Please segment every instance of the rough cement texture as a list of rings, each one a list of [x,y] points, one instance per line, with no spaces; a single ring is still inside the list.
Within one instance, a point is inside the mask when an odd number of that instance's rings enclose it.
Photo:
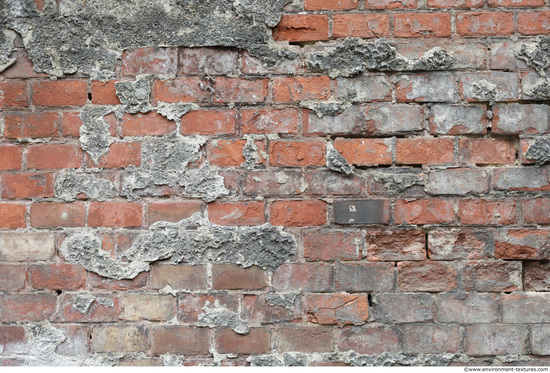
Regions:
[[[550,160],[550,136],[537,137],[539,138],[534,139],[534,143],[530,145],[525,155],[526,158],[532,160],[536,161],[537,165],[541,165]]]
[[[353,175],[354,171],[354,166],[349,164],[345,158],[335,149],[332,142],[328,142],[326,149],[326,165],[330,170],[343,173],[347,175]]]
[[[347,102],[338,100],[332,101],[301,101],[300,104],[301,107],[307,108],[315,112],[318,117],[321,118],[326,115],[327,116],[335,116],[341,113],[346,109],[352,106],[351,102]]]
[[[294,311],[296,299],[298,294],[296,293],[268,293],[265,298],[268,305],[273,306],[278,306],[283,307],[291,311]]]
[[[151,110],[150,100],[151,90],[151,75],[138,75],[135,81],[121,81],[115,82],[116,93],[120,101],[124,106],[124,110],[125,112],[134,114],[140,112],[145,113]]]
[[[536,70],[540,78],[536,83],[528,85],[524,88],[525,93],[532,97],[550,98],[550,79],[545,71],[550,65],[550,37],[543,36],[539,36],[534,43],[519,44],[515,47],[514,51],[517,58],[522,60],[530,67]]]
[[[103,306],[111,308],[115,306],[112,299],[104,297],[97,297],[93,295],[89,294],[79,294],[75,299],[73,303],[73,308],[82,314],[86,314],[94,301]]]
[[[58,4],[48,1],[42,10],[38,10],[33,0],[2,0],[0,4],[2,13],[8,16],[1,24],[3,30],[14,30],[23,36],[24,43],[36,70],[57,77],[77,73],[88,75],[95,79],[108,79],[114,76],[114,68],[124,49],[159,46],[224,46],[245,49],[269,66],[275,66],[285,59],[293,59],[297,55],[292,50],[274,42],[268,32],[268,27],[274,27],[280,20],[282,7],[291,0],[232,1],[216,0],[162,0],[151,2],[133,0],[117,3],[115,7],[111,0],[99,0],[92,2],[84,0],[60,0]],[[0,62],[8,63],[9,48],[2,48]],[[0,45],[5,45],[8,40],[4,37]]]
[[[93,200],[104,201],[118,194],[114,184],[110,181],[99,176],[93,173],[78,173],[71,170],[63,170],[57,174],[54,185],[56,198],[58,198],[66,202],[71,202],[76,200],[80,194],[85,194],[87,198]]]
[[[114,140],[109,131],[109,126],[105,121],[103,117],[112,112],[116,109],[111,106],[104,106],[86,105],[82,110],[80,116],[83,124],[80,128],[80,144],[82,149],[90,155],[95,162],[96,162],[109,151],[109,147],[114,141]]]
[[[194,324],[199,327],[207,327],[211,328],[222,327],[229,327],[236,333],[244,335],[249,333],[250,329],[247,322],[241,319],[237,313],[219,305],[219,302],[216,301],[213,307],[210,307],[210,303],[206,302],[205,306],[202,308],[203,312],[198,317],[198,321]]]
[[[131,248],[118,258],[113,259],[101,246],[100,238],[90,232],[82,232],[72,235],[63,242],[61,251],[67,261],[83,267],[104,277],[119,279],[134,279],[139,273],[150,270],[150,263],[164,259],[171,258],[172,263],[178,263],[184,260],[191,264],[203,264],[208,262],[237,264],[245,267],[257,266],[272,271],[295,255],[297,249],[294,237],[280,228],[267,224],[250,228],[221,226],[211,223],[198,213],[177,223],[157,222],[150,227],[148,234],[139,235]]]

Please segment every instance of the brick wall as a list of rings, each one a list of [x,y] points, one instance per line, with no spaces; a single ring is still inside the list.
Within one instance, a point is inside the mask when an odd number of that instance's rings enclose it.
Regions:
[[[548,364],[550,265],[550,170],[545,163],[550,157],[550,81],[545,73],[550,62],[550,4],[544,0],[305,0],[286,5],[271,41],[298,53],[270,70],[247,49],[226,47],[151,46],[124,50],[109,79],[96,80],[78,72],[53,79],[50,73],[33,65],[33,55],[20,36],[14,39],[13,64],[4,70],[0,79],[1,132],[0,147],[0,359],[2,365],[47,364],[106,365],[384,365]],[[394,55],[367,62],[376,47]],[[323,57],[327,68],[312,62]]]

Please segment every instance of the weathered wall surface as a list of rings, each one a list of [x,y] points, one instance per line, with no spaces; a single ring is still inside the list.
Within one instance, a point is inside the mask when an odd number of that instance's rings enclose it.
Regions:
[[[393,365],[548,364],[550,360],[550,166],[550,76],[550,7],[546,0],[151,0],[0,0],[0,365]]]

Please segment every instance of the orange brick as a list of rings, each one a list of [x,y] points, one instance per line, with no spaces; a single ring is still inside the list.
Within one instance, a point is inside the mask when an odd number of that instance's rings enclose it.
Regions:
[[[273,31],[273,36],[275,40],[280,41],[298,42],[309,41],[315,41],[328,40],[329,24],[328,15],[283,15],[280,22]]]
[[[144,114],[140,113],[136,114],[125,114],[122,118],[122,128],[123,136],[156,136],[168,134],[176,130],[177,127],[175,122],[167,119],[161,115],[155,112],[150,112]]]
[[[449,37],[451,33],[451,15],[447,13],[401,13],[399,14],[395,14],[394,23],[394,33],[395,37]]]
[[[518,16],[518,24],[517,28],[519,33],[523,35],[535,35],[546,34],[550,33],[550,11],[539,11],[537,12],[520,12]]]
[[[0,308],[2,308],[2,321],[5,323],[25,321],[38,321],[51,320],[56,310],[56,294],[44,293],[35,293],[33,294],[4,294],[0,299]]]
[[[0,145],[0,170],[14,170],[21,169],[22,165],[22,151],[20,146],[14,145]]]
[[[58,133],[57,128],[58,118],[58,114],[54,112],[45,112],[43,113],[6,113],[4,121],[5,126],[4,135],[7,138],[31,138],[56,137]]]
[[[88,98],[87,91],[87,81],[73,81],[61,80],[59,81],[42,81],[34,82],[32,87],[33,93],[33,103],[38,106],[80,106],[85,104]]]
[[[26,82],[0,82],[0,107],[5,108],[23,108],[29,106],[29,93]]]
[[[158,221],[178,222],[191,216],[195,213],[202,211],[203,203],[199,201],[185,201],[183,202],[165,202],[151,203],[148,208],[148,223],[151,224]]]
[[[325,164],[325,142],[311,140],[309,141],[272,141],[270,144],[269,154],[270,154],[269,160],[271,165],[290,166],[320,166]]]
[[[116,93],[115,84],[118,80],[112,80],[107,82],[93,81],[91,89],[92,95],[92,104],[99,105],[120,105],[121,103]]]
[[[198,110],[189,112],[182,118],[181,133],[185,135],[196,134],[206,135],[221,134],[232,134],[236,133],[236,110]]]
[[[270,214],[270,224],[278,226],[316,226],[323,225],[326,221],[326,203],[318,200],[312,201],[276,201],[271,205]]]
[[[362,324],[368,319],[368,300],[366,295],[336,294],[318,294],[316,295],[309,295],[307,298],[306,311],[309,321],[313,323],[326,324],[337,324],[341,325],[352,324]]]
[[[489,164],[513,164],[515,161],[515,146],[514,141],[505,139],[459,139],[459,156],[462,161],[474,164],[488,165]]]
[[[234,289],[261,289],[267,287],[267,279],[266,272],[259,267],[255,266],[244,268],[237,265],[225,264],[216,264],[212,266],[212,289],[219,289],[229,290]]]
[[[81,168],[82,151],[78,145],[66,144],[42,144],[40,145],[30,145],[28,148],[27,163],[29,168],[43,169]]]
[[[330,78],[327,76],[316,76],[314,77],[275,77],[273,83],[273,97],[274,101],[283,102],[296,102],[304,100],[323,100],[328,98],[330,94]]]
[[[435,224],[448,223],[454,221],[454,210],[452,201],[440,199],[419,199],[414,201],[398,200],[395,205],[396,221],[399,224]]]
[[[532,199],[528,199],[524,201],[524,215],[526,223],[537,224],[550,224],[550,198],[534,198]]]
[[[429,138],[427,139],[397,139],[396,150],[396,158],[398,164],[441,164],[453,162],[454,158],[454,144],[453,139],[447,138]]]
[[[53,182],[53,174],[19,173],[21,174],[4,174],[2,177],[2,198],[12,198],[53,197],[54,193]]]
[[[119,227],[125,227],[142,226],[142,204],[126,202],[92,202],[89,207],[88,221],[88,225],[92,227],[100,226]]]
[[[66,227],[80,227],[85,225],[85,206],[81,203],[36,203],[31,205],[30,214],[31,226],[37,228]]]
[[[132,165],[138,166],[141,165],[141,143],[136,142],[134,143],[114,143],[110,145],[108,154],[99,159],[98,163],[99,167],[112,168],[123,168]],[[89,166],[92,167],[96,164],[87,156]]]
[[[83,268],[64,263],[55,263],[57,264],[39,265],[32,265],[29,270],[30,283],[33,289],[66,290],[75,290],[85,286],[86,278],[86,272]]]
[[[208,215],[211,222],[220,225],[226,225],[230,226],[237,225],[260,225],[265,222],[264,213],[264,204],[260,202],[214,202],[209,204],[208,205]]]
[[[435,8],[479,8],[483,6],[484,0],[428,0],[428,7]]]
[[[456,29],[458,34],[462,36],[485,36],[510,35],[514,33],[514,16],[512,13],[492,12],[477,12],[473,13],[461,13],[456,16]]]
[[[390,28],[390,18],[388,14],[337,14],[333,16],[333,37],[337,38],[348,37],[373,38],[376,37],[385,37],[389,36]]]
[[[545,4],[544,0],[488,0],[488,5],[491,7],[543,7]]]
[[[83,123],[80,117],[80,112],[64,112],[62,115],[63,117],[61,121],[61,125],[63,136],[72,137],[79,137],[80,135],[79,131]]]
[[[365,5],[366,9],[386,9],[409,8],[416,8],[416,0],[401,0],[397,1],[393,0],[366,0]]]
[[[26,227],[26,222],[25,218],[26,214],[26,206],[18,204],[10,204],[0,203],[0,228],[22,228]]]
[[[357,9],[359,2],[358,0],[304,0],[304,10],[344,10]]]
[[[385,139],[346,139],[338,138],[334,143],[335,149],[340,152],[343,157],[351,164],[360,165],[392,164],[392,148],[389,141]]]
[[[207,155],[211,164],[222,166],[237,166],[243,163],[245,159],[242,153],[247,140],[213,140],[207,144]]]
[[[242,127],[243,133],[296,133],[298,129],[299,119],[299,111],[295,109],[243,109],[241,113]]]
[[[490,200],[470,199],[468,200],[461,200],[459,204],[459,216],[462,224],[472,225],[499,225],[514,224],[516,221],[516,203],[512,200],[492,201]]]
[[[304,249],[304,256],[310,260],[320,260],[324,261],[341,260],[359,260],[359,244],[362,240],[359,230],[355,231],[340,231],[324,229],[316,231],[304,233],[303,243]]]

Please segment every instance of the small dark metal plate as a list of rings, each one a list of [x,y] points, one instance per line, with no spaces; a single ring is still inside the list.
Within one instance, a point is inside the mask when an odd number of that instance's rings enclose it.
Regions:
[[[389,211],[385,211],[387,205],[389,207],[385,200],[355,200],[353,201],[336,201],[334,204],[334,210],[335,222],[339,224],[379,224],[388,223]]]

